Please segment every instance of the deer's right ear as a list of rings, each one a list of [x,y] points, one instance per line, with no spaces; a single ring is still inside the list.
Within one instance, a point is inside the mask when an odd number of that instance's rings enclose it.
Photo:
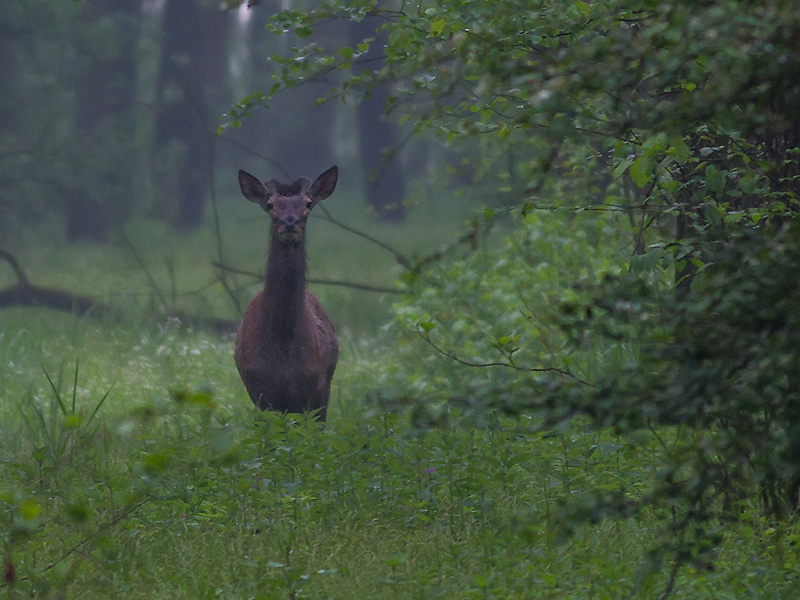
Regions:
[[[238,179],[241,191],[246,198],[252,202],[263,204],[268,200],[269,195],[266,189],[258,179],[250,174],[242,170],[239,170],[238,175]]]

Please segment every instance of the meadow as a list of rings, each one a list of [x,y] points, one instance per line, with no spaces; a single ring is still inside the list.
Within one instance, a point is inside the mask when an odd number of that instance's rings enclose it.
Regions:
[[[393,361],[392,338],[381,326],[390,320],[392,297],[332,286],[315,288],[339,329],[342,352],[334,384],[328,423],[322,428],[306,417],[259,413],[249,401],[233,364],[233,338],[155,315],[165,307],[235,318],[237,309],[209,265],[219,256],[213,231],[173,236],[145,219],[129,226],[128,241],[109,248],[43,242],[46,233],[37,232],[17,252],[34,282],[97,295],[117,308],[119,315],[77,317],[40,309],[8,309],[0,312],[0,536],[4,569],[0,598],[228,598],[233,599],[332,598],[659,598],[669,578],[670,565],[652,562],[671,515],[647,512],[633,519],[573,524],[563,507],[579,502],[588,488],[635,490],[656,475],[659,444],[586,429],[579,421],[557,431],[537,432],[533,418],[491,415],[482,427],[460,425],[457,419],[429,428],[370,401],[358,392]],[[742,506],[742,520],[727,525],[713,572],[685,568],[678,574],[674,598],[797,598],[800,591],[798,556],[800,533],[795,522],[770,522],[760,516],[756,498]],[[390,286],[400,273],[391,256],[320,221],[310,224],[310,274]],[[224,254],[234,265],[257,271],[264,265],[265,225],[232,203],[224,221]],[[424,213],[404,229],[370,229],[410,255],[423,255],[461,227],[457,219],[433,228]],[[244,299],[258,288],[258,282],[243,276],[233,282]]]

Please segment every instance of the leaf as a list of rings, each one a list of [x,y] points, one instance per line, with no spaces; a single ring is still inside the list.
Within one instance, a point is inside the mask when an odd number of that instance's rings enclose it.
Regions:
[[[405,29],[398,28],[393,30],[389,37],[388,42],[388,46],[402,49],[403,51],[407,51],[413,41],[413,37],[409,31]]]
[[[750,174],[746,174],[742,176],[739,182],[739,186],[742,192],[748,195],[754,194],[756,190],[758,181],[754,175]]]
[[[313,28],[309,26],[298,26],[294,31],[296,35],[300,38],[306,38],[310,37],[313,33]]]
[[[578,8],[584,16],[589,16],[591,12],[591,8],[586,2],[582,1],[579,1],[575,3],[576,8]]]
[[[340,56],[346,61],[350,61],[354,55],[354,51],[352,47],[344,46],[339,51]]]
[[[630,168],[629,173],[633,181],[637,187],[642,188],[650,182],[652,178],[653,161],[653,157],[649,156],[641,156],[634,161]]]
[[[633,162],[633,159],[624,159],[615,168],[613,172],[613,178],[616,179],[620,177],[630,167]]]
[[[168,467],[172,463],[172,458],[169,453],[161,451],[156,451],[149,454],[144,458],[143,463],[147,472],[152,473],[162,471]]]
[[[691,158],[691,151],[682,136],[676,136],[670,140],[669,154],[679,163],[685,162]]]
[[[660,249],[654,249],[640,255],[631,256],[630,270],[634,273],[648,273],[653,272],[661,259],[662,253]]]
[[[435,36],[441,35],[443,31],[447,21],[443,18],[438,18],[431,22],[431,34]]]
[[[90,511],[89,507],[81,503],[72,503],[64,507],[64,510],[70,520],[77,523],[84,522],[90,517]]]
[[[726,174],[713,165],[708,165],[705,170],[706,180],[706,186],[708,190],[714,193],[719,194],[723,192],[725,187],[726,179]]]
[[[428,321],[418,322],[418,327],[422,329],[425,333],[429,333],[431,331],[436,328],[437,324],[433,322]]]
[[[35,499],[31,498],[21,503],[19,507],[20,516],[26,520],[31,520],[38,517],[42,510],[42,506]]]

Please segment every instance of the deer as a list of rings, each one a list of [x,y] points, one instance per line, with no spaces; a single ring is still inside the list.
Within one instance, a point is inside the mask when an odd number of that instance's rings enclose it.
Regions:
[[[262,184],[256,177],[242,170],[238,174],[238,181],[244,197],[260,206],[271,218],[270,239],[264,288],[248,304],[237,332],[234,355],[238,372],[251,399],[259,409],[293,413],[315,412],[320,421],[326,421],[331,381],[337,364],[339,348],[334,327],[317,298],[306,288],[306,224],[310,213],[316,204],[331,195],[338,181],[338,168],[334,165],[312,181],[304,176],[287,185],[273,178]]]

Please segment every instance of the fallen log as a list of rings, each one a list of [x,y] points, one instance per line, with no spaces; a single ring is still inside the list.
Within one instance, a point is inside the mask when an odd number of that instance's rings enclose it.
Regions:
[[[42,307],[83,316],[109,316],[121,321],[121,315],[105,304],[89,296],[60,289],[38,286],[30,282],[14,256],[0,248],[0,259],[7,261],[19,280],[15,285],[0,289],[0,309],[15,307]],[[179,311],[163,315],[163,319],[172,319],[206,330],[212,330],[221,335],[225,335],[235,332],[239,321],[194,315]]]

